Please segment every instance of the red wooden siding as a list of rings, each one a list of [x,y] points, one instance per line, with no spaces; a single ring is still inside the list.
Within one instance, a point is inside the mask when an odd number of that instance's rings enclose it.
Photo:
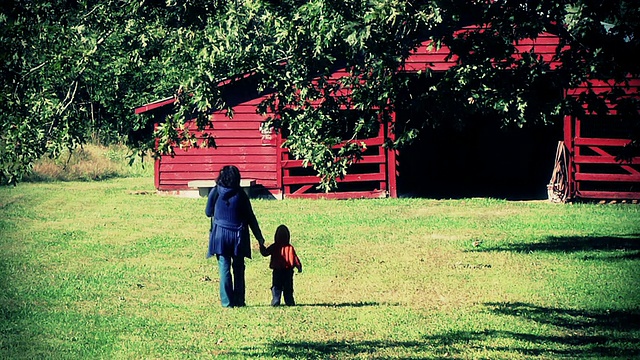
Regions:
[[[601,104],[605,106],[608,112],[608,115],[618,115],[618,103],[612,103],[607,95],[615,88],[615,91],[625,93],[620,98],[625,99],[638,98],[639,94],[638,90],[640,87],[640,79],[632,78],[622,82],[617,82],[613,80],[591,80],[574,89],[567,90],[567,96],[579,98],[584,98],[597,96],[602,100]],[[587,114],[592,114],[594,109],[590,109],[587,103],[583,103],[583,108]]]
[[[442,71],[447,70],[453,66],[458,64],[459,59],[455,56],[448,59],[450,49],[446,45],[436,48],[431,41],[425,41],[410,55],[399,71],[414,72],[428,68],[434,71]],[[516,49],[515,58],[519,59],[523,53],[533,52],[536,56],[541,58],[544,62],[549,63],[552,69],[559,67],[560,63],[555,58],[556,49],[559,43],[558,37],[552,34],[544,32],[539,35],[536,39],[525,39],[521,40],[514,45]],[[475,31],[475,28],[471,27],[459,31],[455,34],[458,36],[471,31]]]
[[[607,100],[603,102],[606,106],[607,114],[598,114],[592,111],[588,106],[584,105],[585,113],[580,116],[565,116],[565,144],[570,152],[569,163],[569,185],[570,197],[592,199],[640,199],[640,156],[624,159],[618,158],[621,149],[630,143],[628,128],[634,122],[639,121],[638,108],[635,115],[623,115],[616,110],[616,105]],[[596,95],[605,100],[607,94],[615,88],[624,91],[626,98],[640,98],[640,79],[630,78],[626,82],[618,83],[610,81],[591,80],[574,89],[567,90],[567,96],[579,98]]]
[[[395,160],[395,153],[385,151],[382,147],[386,134],[382,125],[376,137],[359,141],[364,142],[368,148],[362,160],[352,167],[355,172],[338,181],[340,185],[338,190],[329,194],[318,192],[316,188],[320,181],[311,168],[303,168],[301,160],[293,160],[288,150],[280,147],[284,140],[277,134],[262,134],[260,130],[264,118],[256,112],[257,106],[265,96],[246,96],[250,89],[245,89],[240,96],[241,100],[235,104],[233,118],[228,118],[224,112],[215,112],[211,118],[210,126],[203,130],[198,130],[194,122],[187,122],[187,129],[196,135],[200,143],[205,133],[215,139],[216,148],[195,148],[181,149],[176,146],[174,156],[165,155],[155,163],[155,184],[157,189],[161,191],[188,190],[188,182],[195,180],[212,180],[216,178],[221,167],[230,164],[237,165],[244,179],[256,179],[256,185],[265,189],[275,197],[347,198],[358,197],[387,197],[387,184],[390,174],[387,169],[388,156]],[[136,113],[148,111],[168,110],[173,101],[169,99],[137,108]],[[334,81],[347,74],[343,69],[335,72],[329,81]],[[390,182],[395,184],[395,178]]]
[[[340,179],[337,179],[338,189],[330,193],[324,193],[317,189],[320,179],[311,168],[303,168],[303,161],[294,159],[287,149],[283,149],[280,153],[280,162],[283,174],[282,183],[284,190],[284,196],[288,198],[329,198],[336,199],[359,198],[380,198],[389,195],[387,163],[388,161],[386,151],[382,146],[385,140],[385,127],[382,123],[377,137],[357,141],[366,144],[367,148],[364,152],[361,159],[351,166],[350,173]]]
[[[454,57],[450,59],[447,59],[451,50],[445,45],[438,49],[435,48],[430,41],[429,42],[425,42],[414,52],[408,57],[400,71],[414,72],[415,71],[423,70],[427,67],[435,71],[442,71],[447,70],[456,64],[458,59]]]
[[[222,166],[232,164],[239,168],[243,178],[256,180],[256,185],[264,188],[275,196],[280,196],[279,181],[279,169],[277,165],[277,154],[275,138],[269,139],[260,132],[260,127],[265,118],[256,113],[256,106],[263,98],[258,97],[234,106],[234,116],[230,119],[224,112],[215,112],[211,118],[211,127],[199,132],[193,122],[187,123],[189,131],[193,131],[200,140],[204,132],[215,138],[216,148],[194,148],[182,149],[176,148],[174,156],[164,156],[158,160],[156,168],[157,188],[162,191],[171,190],[188,190],[188,182],[194,180],[215,180]]]

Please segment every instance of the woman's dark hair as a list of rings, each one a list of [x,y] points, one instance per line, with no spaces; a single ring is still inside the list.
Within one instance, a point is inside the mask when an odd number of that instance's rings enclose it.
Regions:
[[[239,169],[233,165],[228,165],[223,167],[220,171],[217,179],[216,180],[216,184],[224,187],[231,188],[240,188],[240,181],[241,177]]]

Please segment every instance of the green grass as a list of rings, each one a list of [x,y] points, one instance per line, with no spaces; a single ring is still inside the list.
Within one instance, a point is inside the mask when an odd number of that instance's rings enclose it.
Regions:
[[[607,205],[585,204],[561,205],[544,202],[510,202],[492,199],[437,200],[419,199],[394,199],[335,201],[318,200],[252,201],[265,236],[270,240],[278,224],[288,224],[305,272],[295,276],[296,308],[270,308],[268,259],[260,256],[253,240],[254,258],[247,262],[247,308],[224,309],[219,306],[216,263],[204,258],[209,224],[204,215],[205,200],[140,194],[154,191],[151,178],[126,178],[95,182],[27,183],[0,189],[0,359],[187,359],[191,358],[282,359],[543,359],[572,358],[625,359],[640,357],[640,206],[627,204]]]

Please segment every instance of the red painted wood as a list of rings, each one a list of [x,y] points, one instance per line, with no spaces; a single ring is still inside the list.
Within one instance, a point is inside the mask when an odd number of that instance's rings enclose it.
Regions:
[[[541,33],[537,38],[533,39],[522,39],[515,42],[515,46],[540,45],[554,45],[554,49],[559,43],[559,38],[553,34],[547,33]]]
[[[189,190],[194,190],[192,189],[187,189],[182,183],[177,185],[167,184],[161,184],[155,188],[160,191],[170,191]]]
[[[217,172],[224,166],[230,163],[228,162],[220,160],[216,163],[196,163],[170,164],[163,164],[163,172],[201,172],[206,171],[210,172],[213,171]],[[242,163],[239,161],[234,161],[230,164],[240,164],[238,168],[242,167],[241,172],[250,171],[255,171],[276,172],[276,164],[254,163]]]
[[[593,79],[583,83],[575,88],[569,89],[567,91],[567,96],[578,96],[587,93],[591,91],[596,94],[602,94],[611,91],[614,86],[618,89],[631,96],[636,97],[638,93],[638,88],[640,88],[640,79],[631,78],[624,82],[607,81],[601,80]]]
[[[196,133],[199,135],[203,133],[207,133],[217,139],[261,139],[262,135],[257,129],[245,130],[240,130],[234,129],[230,130],[228,129],[224,129],[210,130],[208,129],[201,132]]]
[[[304,185],[292,193],[290,194],[297,195],[295,194],[300,194],[304,193],[312,188],[315,185]]]
[[[159,175],[160,164],[160,160],[159,159],[155,159],[154,162],[154,186],[157,190],[160,186]]]
[[[283,141],[282,136],[282,132],[278,131],[275,135],[275,143],[274,145],[276,149],[276,161],[277,187],[279,191],[283,190],[282,178],[283,174],[282,165],[281,163],[283,158],[283,151],[282,147]],[[276,120],[281,120],[280,115],[276,115]],[[276,98],[276,105],[278,104],[278,100]]]
[[[636,87],[634,88],[640,87],[640,78],[634,78],[630,77],[623,81],[608,80],[596,79],[590,79],[582,83],[578,88],[586,88],[590,87],[595,88],[610,88],[614,85],[625,87]]]
[[[589,88],[581,87],[569,90],[568,95],[575,97],[585,94],[593,93],[598,95],[603,94],[609,93],[613,90],[613,86],[608,86],[604,87],[597,87]],[[637,92],[637,87],[631,87],[617,86],[615,91],[620,91],[622,92],[620,96],[623,98],[635,97],[635,93]]]
[[[450,50],[446,45],[439,48],[432,47],[432,41],[424,41],[407,59],[399,71],[413,71],[424,70],[427,68],[437,71],[442,71],[447,70],[458,63],[460,61],[455,55],[448,59]],[[524,52],[534,52],[537,56],[542,56],[542,60],[551,64],[554,69],[561,64],[554,58],[559,41],[558,37],[549,33],[542,33],[535,39],[524,39],[519,41],[514,44],[516,52],[513,57],[519,60]],[[459,36],[475,31],[484,31],[484,29],[474,28],[468,28],[454,33]]]
[[[385,173],[371,173],[369,174],[348,174],[342,179],[337,179],[337,183],[346,182],[353,182],[376,181],[385,181]],[[320,179],[316,176],[286,176],[282,178],[285,185],[293,185],[316,184],[320,184]]]
[[[221,120],[214,121],[210,123],[212,127],[207,126],[204,130],[206,130],[215,132],[221,130],[250,130],[259,133],[260,126],[264,119],[253,121],[239,121],[234,119],[234,120],[221,121]],[[187,123],[187,128],[191,131],[201,131],[197,127],[195,123]]]
[[[527,53],[532,52],[538,55],[546,54],[555,55],[557,47],[557,43],[552,45],[533,43],[535,44],[525,44],[515,45],[516,52],[521,53]]]
[[[640,172],[631,166],[627,165],[629,164],[623,164],[621,163],[617,165],[619,165],[621,169],[623,169],[631,174],[640,175]],[[604,150],[599,147],[589,146],[588,148],[592,151],[596,152],[598,155],[603,156],[611,156],[608,152]]]
[[[360,143],[364,143],[367,147],[371,147],[383,145],[385,140],[385,139],[378,137],[374,138],[371,138],[359,140],[351,141],[350,142]],[[333,147],[334,149],[338,149],[343,146],[345,146],[343,144],[339,144]],[[283,152],[288,153],[288,149],[285,148],[284,150],[283,148]]]
[[[134,109],[135,114],[141,114],[148,111],[163,107],[170,105],[171,105],[175,102],[175,98],[173,97],[172,97],[164,99],[153,102]]]
[[[191,181],[200,180],[215,180],[217,176],[217,173],[216,176],[207,177],[203,177],[195,179],[165,179],[161,181],[161,187],[174,186],[179,186],[183,189],[190,189],[187,184]],[[276,180],[266,179],[255,179],[256,183],[255,187],[265,188],[270,191],[276,191]],[[243,176],[244,179],[244,173]]]
[[[162,182],[158,188],[158,190],[164,191],[175,190],[193,190],[187,186],[188,181],[178,180],[167,180]],[[260,182],[256,181],[257,187],[263,187],[273,194],[281,194],[280,190],[276,189],[276,181],[270,180],[260,180]],[[194,179],[195,180],[215,180],[215,177],[210,178]]]
[[[437,62],[439,63],[431,63],[427,64],[421,63],[408,63],[403,66],[399,71],[408,72],[412,72],[423,71],[428,68],[434,71],[445,71],[451,68],[451,67],[456,64],[452,63],[443,63]]]
[[[598,138],[590,138],[576,137],[574,140],[574,144],[577,146],[624,146],[628,145],[631,141],[627,139],[620,139]]]
[[[249,165],[256,164],[269,164],[275,166],[275,158],[271,156],[241,156],[236,155],[232,156],[202,156],[198,157],[190,156],[178,156],[173,158],[165,157],[163,158],[162,163],[165,168],[173,165],[194,164],[209,164],[226,165],[236,163],[240,163]]]
[[[631,162],[623,161],[617,161],[615,156],[587,156],[581,155],[573,157],[576,163],[589,164],[604,164],[627,165],[640,165],[640,157],[631,158]]]
[[[257,105],[265,99],[265,97],[260,97],[257,104],[248,105],[243,103],[235,106],[232,115],[226,112],[214,112],[212,115],[212,122],[220,121],[224,122],[229,121],[263,121],[268,117],[257,112]]]
[[[456,55],[449,58],[450,49],[446,46],[438,48],[433,47],[431,41],[427,41],[420,45],[405,61],[402,65],[399,71],[403,72],[413,72],[427,69],[428,68],[434,71],[445,71],[457,64],[459,59]]]
[[[214,136],[216,143],[217,147],[230,147],[251,146],[260,147],[263,146],[261,137],[244,139],[242,138],[219,138],[216,136]]]
[[[385,155],[372,155],[368,156],[364,156],[359,160],[354,164],[384,164],[386,161]],[[303,167],[303,160],[283,160],[281,163],[282,168],[298,168]]]
[[[576,173],[574,178],[578,181],[589,181],[612,182],[640,182],[640,175],[636,174],[606,174],[584,173]]]
[[[581,191],[577,196],[581,198],[596,199],[640,199],[640,192],[608,191]]]
[[[382,198],[386,197],[386,191],[382,190],[373,190],[371,191],[338,192],[326,193],[314,193],[292,194],[284,194],[285,198],[294,198],[317,199],[346,199],[369,198]]]
[[[455,57],[448,59],[449,54],[446,48],[447,52],[441,51],[433,53],[419,53],[413,54],[405,60],[405,63],[444,63],[449,64],[449,66],[455,65],[457,62],[457,58]]]
[[[384,150],[385,150],[387,169],[388,195],[392,198],[397,198],[397,175],[398,177],[397,168],[397,154],[396,150],[387,148],[385,146]],[[388,124],[386,130],[386,135],[391,141],[395,141],[395,135],[392,129],[393,124],[395,124],[396,120],[396,114],[394,111],[391,115],[391,124]]]
[[[214,179],[222,166],[231,163],[237,165],[245,178],[257,179],[258,184],[266,187],[273,193],[281,193],[282,186],[290,190],[290,186],[284,186],[282,162],[283,158],[288,155],[286,149],[277,147],[283,142],[279,134],[274,134],[270,141],[265,142],[259,129],[265,118],[256,113],[256,105],[262,101],[262,96],[235,106],[233,117],[225,112],[217,112],[212,115],[210,126],[203,131],[198,130],[194,122],[187,123],[187,129],[201,139],[203,132],[215,137],[217,148],[175,148],[175,156],[163,156],[158,163],[158,171],[156,175],[158,189],[167,190],[179,190],[187,187],[186,183],[192,180],[201,180]],[[348,177],[344,181],[373,181],[370,179],[382,179],[380,174],[359,174]],[[370,148],[380,146],[384,141],[384,136],[379,138],[359,140]],[[368,155],[361,163],[381,163],[385,161],[384,155]],[[318,178],[311,176],[312,182],[302,188],[301,192],[307,191],[318,183]],[[332,95],[336,96],[350,96],[350,89],[343,89]],[[354,193],[350,192],[342,195],[331,195],[335,197],[351,197]],[[369,197],[366,192],[356,192],[358,197]],[[343,71],[335,74],[334,79],[347,73]],[[300,161],[290,165],[301,165]],[[375,193],[378,198],[379,193]]]
[[[179,149],[175,149],[176,156],[173,158],[167,155],[162,157],[167,159],[176,160],[183,156],[187,157],[194,156],[213,156],[217,157],[221,155],[229,156],[234,155],[240,156],[261,155],[269,155],[274,156],[276,153],[276,148],[269,146],[219,146],[216,148],[199,148]]]
[[[218,172],[216,171],[201,171],[197,172],[160,172],[160,180],[162,184],[168,181],[181,181],[185,183],[194,180],[212,180],[217,178]],[[272,172],[243,171],[241,171],[242,177],[246,179],[255,179],[257,183],[262,184],[264,180],[271,180],[276,181],[276,174]]]
[[[160,162],[160,158],[156,158],[154,161],[154,185],[156,189],[159,189],[160,185],[159,178]],[[155,149],[157,149],[158,148],[159,140],[160,139],[156,138],[155,143]],[[154,125],[154,129],[158,129],[158,125],[156,122]]]
[[[370,147],[379,146],[384,144],[385,139],[379,136],[378,137],[372,138],[364,139],[349,141],[349,143],[359,143],[357,144],[363,143],[368,147]],[[342,144],[334,146],[333,148],[340,148],[344,144],[348,142],[343,142]]]
[[[575,187],[574,174],[575,170],[574,163],[574,156],[573,127],[573,117],[567,114],[564,118],[563,130],[564,134],[564,145],[568,154],[567,158],[568,158],[567,166],[568,172],[567,176],[569,194],[568,197],[572,199],[575,195]]]
[[[597,113],[588,109],[588,105],[584,104],[582,107],[587,115],[600,115],[617,116],[621,114],[617,111],[617,106],[611,104],[607,102],[605,104],[607,109],[605,114]]]
[[[379,189],[383,189],[388,190],[388,187],[387,168],[385,164],[381,164],[379,167],[379,170],[380,174],[384,176],[384,179],[379,182]]]

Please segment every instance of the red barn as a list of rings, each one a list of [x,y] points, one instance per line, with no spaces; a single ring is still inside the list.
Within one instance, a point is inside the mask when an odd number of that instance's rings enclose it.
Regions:
[[[225,111],[215,111],[211,117],[211,128],[203,131],[214,136],[216,148],[196,148],[182,149],[176,148],[173,156],[166,155],[155,161],[155,186],[159,191],[194,192],[196,186],[204,186],[200,180],[214,181],[220,168],[225,165],[232,164],[238,166],[243,178],[255,181],[250,187],[253,195],[281,198],[286,197],[313,197],[340,198],[396,196],[395,189],[395,152],[387,150],[382,146],[387,136],[391,136],[382,123],[377,136],[359,141],[367,144],[367,149],[360,161],[352,167],[352,172],[339,181],[340,187],[339,191],[328,193],[318,192],[316,188],[320,181],[311,168],[304,167],[302,160],[293,159],[287,150],[281,147],[283,140],[281,134],[261,129],[261,125],[265,118],[257,113],[257,105],[270,94],[258,94],[254,77],[248,76],[236,81],[220,83],[221,93],[227,104],[233,107],[233,116],[229,117]],[[135,110],[137,114],[152,112],[157,122],[161,122],[163,118],[173,110],[174,98],[169,98],[139,107]],[[337,78],[346,74],[337,70],[333,75]],[[197,131],[195,123],[190,122],[189,130]]]
[[[175,149],[175,156],[164,156],[155,162],[155,185],[158,191],[194,192],[197,180],[214,180],[222,165],[233,164],[239,167],[244,179],[255,180],[251,187],[252,194],[281,198],[306,197],[347,198],[398,197],[399,154],[382,146],[386,139],[394,136],[391,130],[382,123],[376,136],[363,140],[368,147],[362,159],[350,169],[350,173],[338,181],[339,189],[330,193],[319,192],[316,188],[320,181],[311,169],[303,167],[302,161],[293,159],[285,148],[280,147],[283,142],[281,134],[275,134],[260,128],[264,118],[256,112],[258,104],[270,94],[258,93],[253,76],[247,76],[235,82],[224,82],[220,84],[222,95],[235,111],[231,118],[223,111],[215,111],[211,117],[211,129],[204,130],[215,138],[216,148]],[[569,197],[640,198],[640,190],[636,187],[622,191],[618,190],[589,192],[585,187],[587,182],[607,183],[611,181],[638,185],[640,173],[634,166],[640,163],[636,157],[628,165],[619,165],[626,173],[610,174],[606,171],[595,174],[584,172],[586,164],[612,164],[614,157],[599,147],[624,145],[630,141],[620,138],[603,138],[597,132],[584,138],[579,118],[566,118],[564,130],[564,140],[568,147],[570,160],[568,179]],[[448,59],[449,48],[432,49],[426,41],[409,57],[399,72],[415,72],[427,68],[437,71],[446,70],[455,65],[457,58]],[[554,60],[555,50],[558,44],[558,37],[548,33],[542,33],[538,38],[520,41],[516,46],[518,53],[533,52],[549,62],[552,68],[559,66]],[[173,98],[169,98],[142,106],[134,110],[137,114],[152,112],[159,123],[173,108]],[[331,76],[336,80],[345,75],[344,70],[338,70]],[[630,90],[628,95],[637,97],[637,82]],[[567,91],[566,96],[573,96],[580,93],[580,88]],[[596,154],[587,155],[581,150],[585,147]],[[550,137],[547,132],[532,141]],[[552,155],[548,159],[551,174]],[[559,136],[552,141],[561,140]],[[191,130],[197,130],[193,124]]]

